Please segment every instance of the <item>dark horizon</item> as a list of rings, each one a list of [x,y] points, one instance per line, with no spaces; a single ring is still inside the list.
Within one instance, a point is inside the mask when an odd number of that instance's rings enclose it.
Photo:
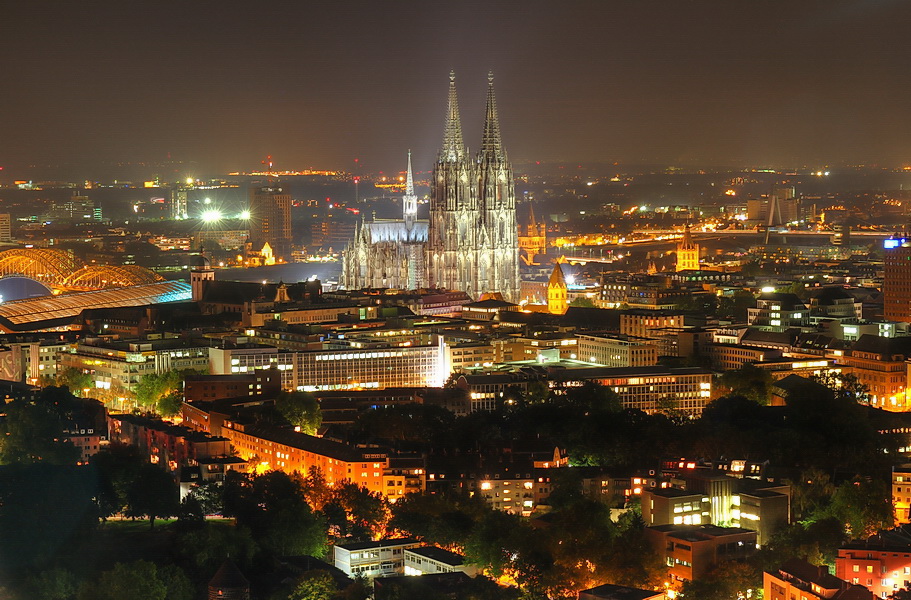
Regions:
[[[369,172],[402,170],[407,149],[413,150],[416,170],[428,170],[441,140],[449,70],[455,69],[466,144],[475,150],[480,142],[487,71],[494,70],[504,140],[512,162],[783,166],[876,163],[892,166],[911,164],[909,82],[901,73],[911,61],[903,37],[911,5],[896,1],[718,2],[462,2],[454,4],[350,2],[313,8],[301,3],[274,2],[259,10],[244,2],[208,2],[129,5],[104,0],[76,5],[43,1],[8,5],[0,28],[5,85],[0,100],[0,165],[3,179],[23,177],[29,165],[67,164],[79,168],[111,163],[185,161],[204,174],[254,169],[270,154],[277,169],[342,169]]]

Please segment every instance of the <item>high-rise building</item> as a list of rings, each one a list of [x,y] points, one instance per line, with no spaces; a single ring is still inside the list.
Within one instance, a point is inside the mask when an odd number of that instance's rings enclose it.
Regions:
[[[286,262],[290,261],[292,240],[291,223],[291,196],[278,187],[265,186],[252,188],[250,194],[250,237],[251,247],[254,252],[261,252],[264,246],[268,244],[277,260]]]
[[[181,185],[171,190],[170,195],[170,208],[171,218],[177,220],[188,218],[188,202],[189,190],[193,188],[189,183],[187,186]]]
[[[448,106],[443,141],[431,178],[430,221],[417,221],[416,216],[416,197],[410,183],[403,199],[404,214],[402,220],[376,220],[360,225],[346,253],[341,284],[348,289],[371,287],[410,289],[429,287],[462,291],[476,299],[486,292],[499,292],[506,301],[517,301],[519,294],[519,249],[515,191],[512,170],[501,140],[492,74],[488,78],[487,107],[481,150],[475,157],[469,156],[463,141],[454,76],[450,74]]]
[[[8,242],[12,241],[11,220],[11,215],[8,213],[0,214],[0,242]]]
[[[884,307],[884,315],[887,320],[907,322],[911,322],[911,240],[903,237],[887,239],[884,243],[884,278],[883,285]]]
[[[688,224],[681,241],[677,246],[676,253],[676,271],[699,270],[699,257],[700,249],[699,245],[692,240]]]

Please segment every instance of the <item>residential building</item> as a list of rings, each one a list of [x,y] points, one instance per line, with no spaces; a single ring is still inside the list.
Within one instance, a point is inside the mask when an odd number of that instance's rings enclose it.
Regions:
[[[221,431],[222,435],[229,440],[237,455],[247,461],[259,471],[274,469],[288,473],[299,472],[306,475],[312,467],[318,467],[330,485],[344,480],[348,480],[373,492],[398,496],[396,489],[390,489],[384,476],[389,466],[389,450],[377,447],[358,447],[298,432],[288,428],[254,424],[244,424],[232,421],[224,421]]]
[[[911,409],[911,404],[906,394],[908,366],[906,362],[911,355],[911,336],[887,338],[873,335],[862,335],[845,354],[840,362],[863,384],[869,388],[870,405],[888,410],[905,411]]]
[[[215,436],[166,422],[159,419],[125,413],[108,414],[108,432],[110,442],[136,446],[154,464],[158,464],[173,472],[184,466],[196,466],[200,459],[232,456],[228,437]]]
[[[750,326],[767,331],[782,332],[789,328],[795,328],[808,327],[810,323],[809,307],[794,294],[788,293],[768,292],[760,295],[757,299],[757,307],[747,309],[747,321]]]
[[[409,549],[420,547],[420,543],[416,540],[404,538],[398,538],[367,542],[359,542],[335,545],[333,549],[334,566],[340,569],[346,574],[353,577],[363,577],[369,579],[397,575],[404,575],[405,562],[404,557],[404,552]]]
[[[892,467],[892,501],[896,525],[900,524],[911,523],[911,464]]]
[[[236,373],[220,375],[190,375],[185,378],[183,393],[185,402],[192,402],[249,396],[260,396],[273,399],[281,390],[281,382],[280,373],[277,368],[266,368],[247,373]]]
[[[471,577],[476,576],[478,570],[475,566],[466,564],[463,556],[434,546],[425,546],[421,547],[404,549],[404,574],[415,576],[442,573],[462,572]]]
[[[756,532],[736,527],[721,527],[713,525],[694,525],[688,526],[664,525],[647,527],[645,532],[655,551],[666,565],[668,578],[672,588],[679,591],[683,582],[697,580],[703,577],[719,562],[744,559],[756,552]]]
[[[866,587],[878,598],[888,598],[896,591],[903,588],[911,588],[911,527],[905,526],[890,530],[883,531],[864,540],[854,541],[839,547],[835,561],[835,575],[848,582]]]
[[[801,559],[791,559],[785,563],[775,572],[763,572],[763,599],[768,600],[827,600],[873,600],[875,596],[870,590],[860,585],[856,585],[830,574],[826,565],[816,566]]]

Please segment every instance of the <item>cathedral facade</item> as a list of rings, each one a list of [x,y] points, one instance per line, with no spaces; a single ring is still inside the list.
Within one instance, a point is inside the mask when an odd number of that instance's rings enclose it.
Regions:
[[[356,227],[354,236],[343,256],[343,267],[340,284],[344,289],[387,288],[411,290],[426,286],[426,277],[424,268],[426,245],[428,237],[428,221],[417,219],[417,197],[414,191],[411,156],[409,151],[405,194],[403,198],[403,218],[399,220],[374,220],[370,222],[361,222]]]
[[[405,218],[401,221],[362,223],[344,258],[342,286],[351,289],[367,287],[387,287],[409,289],[428,287],[463,291],[475,299],[485,292],[498,292],[508,301],[519,301],[519,250],[515,190],[512,169],[502,144],[492,75],[488,76],[487,105],[481,148],[476,155],[470,155],[463,140],[454,75],[450,74],[448,103],[443,143],[432,172],[429,222],[417,221],[414,215],[408,216],[409,194],[413,196],[413,186],[409,186],[404,203]],[[409,182],[411,177],[409,157]]]

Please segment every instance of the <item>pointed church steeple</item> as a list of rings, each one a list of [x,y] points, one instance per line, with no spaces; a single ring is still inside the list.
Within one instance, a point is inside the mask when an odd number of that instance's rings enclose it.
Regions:
[[[500,131],[496,101],[493,83],[494,78],[492,71],[488,73],[488,84],[486,113],[482,143],[481,152],[482,156],[488,158],[505,159],[505,153],[503,149]]]
[[[403,197],[403,218],[408,229],[412,229],[417,213],[417,199],[414,188],[411,156],[411,152],[409,149],[408,157],[405,194]]]
[[[454,71],[450,71],[450,78],[447,114],[443,144],[440,154],[440,158],[441,162],[457,162],[463,159],[465,154],[465,150],[461,127],[457,96]]]

